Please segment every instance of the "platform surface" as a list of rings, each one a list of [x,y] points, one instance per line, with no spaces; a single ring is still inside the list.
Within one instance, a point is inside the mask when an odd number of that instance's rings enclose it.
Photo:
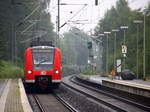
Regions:
[[[0,112],[32,112],[32,110],[27,98],[26,94],[25,93],[24,87],[22,82],[21,79],[0,79]]]
[[[99,75],[92,75],[91,77],[90,75],[88,79],[93,82],[96,82],[102,84],[102,80],[113,80],[111,78],[107,77],[102,77]],[[115,81],[127,82],[136,84],[140,84],[141,85],[150,87],[150,81],[136,80],[117,80]]]
[[[116,89],[126,92],[138,95],[150,98],[150,81],[136,80],[123,80],[113,79],[113,80],[109,77],[102,77],[99,75],[93,75],[87,76],[81,75],[80,77],[91,81],[92,82],[97,83],[99,84],[107,87]]]

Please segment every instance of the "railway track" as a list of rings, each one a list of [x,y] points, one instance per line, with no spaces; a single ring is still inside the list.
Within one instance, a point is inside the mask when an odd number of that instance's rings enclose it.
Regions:
[[[53,93],[51,94],[29,94],[28,96],[30,100],[30,105],[31,103],[34,112],[79,112],[75,109],[69,104],[64,100],[57,95],[58,94]],[[35,104],[36,102],[36,106]]]
[[[137,103],[139,102],[138,100],[134,100],[128,96],[128,97],[127,99],[125,95],[125,98],[123,95],[121,96],[119,91],[118,91],[119,93],[119,94],[117,93],[116,95],[116,92],[115,93],[112,92],[114,91],[109,90],[110,91],[105,90],[105,87],[99,84],[85,80],[78,77],[73,77],[72,76],[71,81],[77,84],[85,87],[86,88],[90,89],[99,93],[102,93],[114,98],[118,99],[125,102],[133,105],[137,107],[141,108],[145,110],[150,110],[150,105],[148,104]],[[115,92],[116,91],[118,90],[116,90],[115,88]]]
[[[108,96],[115,98],[119,100],[130,104],[142,109],[148,111],[150,110],[150,107],[142,104],[140,102],[139,104],[137,100],[137,102],[127,99],[123,97],[121,97],[117,95],[110,93],[111,91],[110,92],[102,90],[102,89],[95,88],[89,85],[87,85],[83,83],[82,84],[82,80],[81,82],[77,81],[80,80],[78,78],[76,79],[75,77],[71,79],[71,81],[77,84],[85,87],[94,91],[97,91],[98,93],[102,93],[107,95]]]
[[[150,110],[150,108],[146,106],[130,101],[128,101],[122,98],[120,98],[111,94],[109,94],[105,92],[100,90],[95,90],[97,89],[87,86],[86,86],[78,82],[68,80],[71,78],[69,77],[67,78],[65,78],[63,82],[63,85],[74,90],[79,92],[80,93],[85,95],[90,98],[94,99],[94,100],[107,106],[114,110],[118,111],[119,112],[146,112]]]
[[[63,99],[56,94],[55,95],[55,96],[57,99],[58,100],[71,112],[79,112],[77,110],[68,103]]]
[[[32,95],[36,102],[36,103],[38,106],[41,112],[46,112],[42,104],[41,104],[37,95]]]

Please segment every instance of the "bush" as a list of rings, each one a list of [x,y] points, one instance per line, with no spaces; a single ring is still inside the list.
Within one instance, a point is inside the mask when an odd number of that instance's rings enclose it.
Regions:
[[[90,68],[86,68],[83,72],[84,75],[96,75],[97,73],[92,71]]]
[[[79,68],[76,66],[69,66],[71,67],[67,66],[63,66],[62,72],[64,73],[62,74],[74,74],[79,73]]]
[[[14,66],[12,63],[4,61],[1,61],[0,64],[0,78],[23,78],[24,76],[24,72],[22,68],[17,66]]]

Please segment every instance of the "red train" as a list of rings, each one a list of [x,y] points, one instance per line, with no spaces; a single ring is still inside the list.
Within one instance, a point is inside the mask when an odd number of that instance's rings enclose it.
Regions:
[[[58,88],[61,81],[62,70],[61,61],[61,53],[59,49],[53,46],[51,42],[32,42],[31,45],[31,47],[26,49],[25,54],[25,81],[28,85],[31,84],[37,85],[38,87],[43,88],[53,87],[54,88]]]

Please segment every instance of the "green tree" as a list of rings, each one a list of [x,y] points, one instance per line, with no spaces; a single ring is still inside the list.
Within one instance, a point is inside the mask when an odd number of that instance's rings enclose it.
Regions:
[[[87,39],[89,38],[84,32],[80,31],[76,28],[72,28],[69,32],[64,34],[64,39],[62,39],[60,43],[60,47],[62,51],[64,64],[68,65],[72,64],[70,65],[86,65],[87,63],[88,54],[87,43]]]
[[[107,11],[103,19],[100,20],[96,28],[95,29],[95,35],[97,35],[104,32],[105,31],[110,31],[113,29],[117,29],[121,30],[117,33],[117,58],[123,59],[123,57],[121,51],[121,46],[123,42],[123,30],[120,29],[120,26],[124,26],[124,25],[129,27],[126,31],[126,44],[128,48],[128,51],[126,59],[126,69],[129,69],[135,72],[136,74],[136,56],[137,56],[136,52],[137,46],[136,47],[137,30],[137,26],[134,24],[133,23],[134,20],[143,20],[143,13],[138,10],[131,10],[128,5],[128,2],[125,0],[119,0],[116,2],[116,6]],[[139,32],[138,38],[139,36],[139,43],[138,41],[139,47],[139,63],[138,68],[139,66],[139,71],[140,77],[142,77],[143,69],[143,26],[141,23],[139,26],[140,31]],[[150,25],[148,25],[150,22],[149,16],[147,17],[146,18],[146,59],[146,71],[148,75],[149,73],[149,69],[150,69],[148,65],[149,63],[149,49],[150,47],[148,43],[150,42],[149,38],[150,32],[149,33]],[[114,42],[114,35],[113,33],[108,37],[110,37],[108,42],[109,52],[108,62],[109,64],[109,70],[110,72],[113,68]],[[106,50],[103,51],[103,69],[105,69],[106,54]],[[104,50],[105,48],[106,48],[106,38],[102,38]],[[150,4],[147,8],[148,9],[150,8]]]
[[[51,18],[50,13],[46,10],[50,1],[51,0],[20,0],[2,0],[4,1],[0,1],[0,16],[1,14],[0,23],[0,60],[7,60],[5,61],[17,59],[18,60],[23,59],[24,51],[26,47],[29,47],[30,41],[26,41],[29,40],[39,35],[34,32],[40,31],[42,30],[46,32],[41,39],[44,40],[54,40],[53,24],[51,22]],[[30,27],[33,21],[36,22],[33,26]],[[20,33],[23,31],[25,31],[24,33]],[[26,31],[24,30],[27,29]],[[26,42],[21,42],[24,41]]]

